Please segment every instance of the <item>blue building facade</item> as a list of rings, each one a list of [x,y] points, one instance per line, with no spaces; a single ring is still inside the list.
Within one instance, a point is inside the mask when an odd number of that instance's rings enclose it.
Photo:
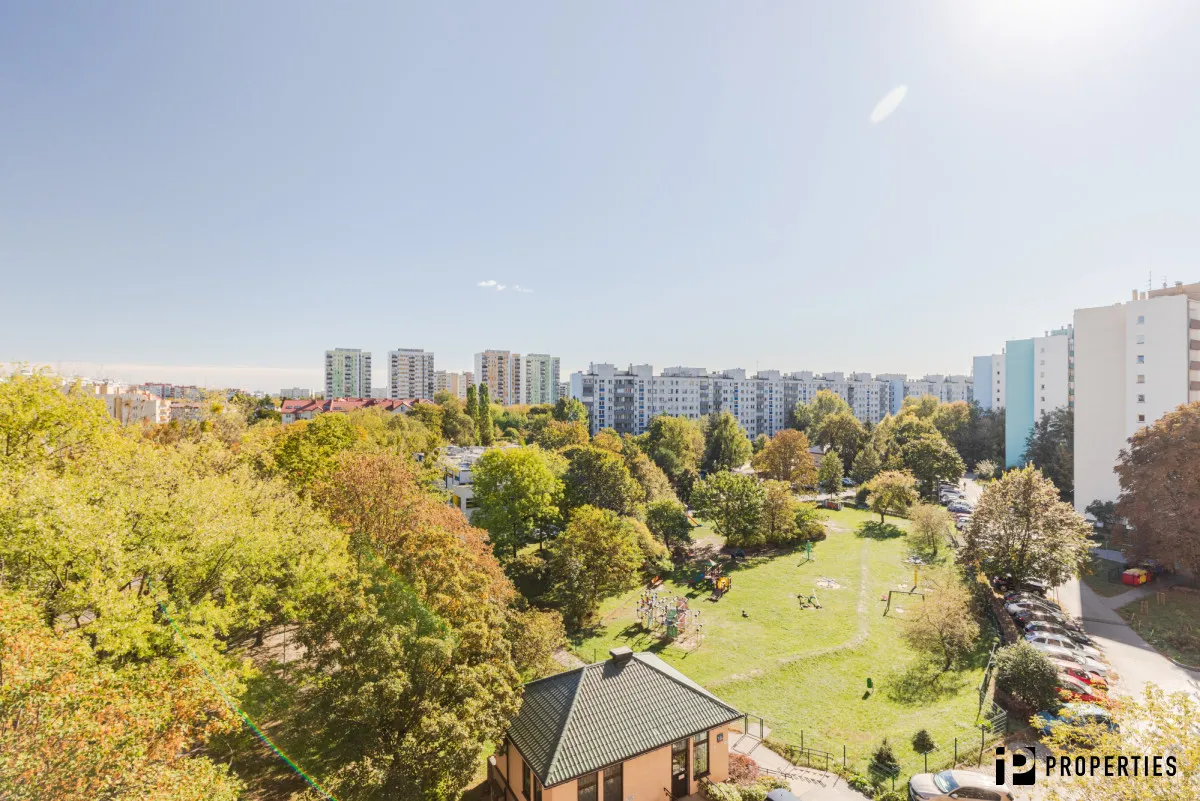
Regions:
[[[974,399],[984,411],[992,409],[996,383],[992,368],[993,356],[974,357],[972,371]]]
[[[1008,468],[1021,466],[1021,458],[1025,451],[1026,440],[1034,425],[1035,348],[1033,339],[1007,341],[1005,369],[1005,463]],[[979,397],[978,386],[975,397]]]

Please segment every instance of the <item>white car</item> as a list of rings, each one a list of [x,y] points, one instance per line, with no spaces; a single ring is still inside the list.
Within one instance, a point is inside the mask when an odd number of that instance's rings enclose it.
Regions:
[[[1099,661],[1079,651],[1058,646],[1035,642],[1030,642],[1031,646],[1044,653],[1053,660],[1074,663],[1076,667],[1082,668],[1103,678],[1107,676],[1107,667]]]
[[[957,770],[947,770],[937,773],[925,773],[914,775],[909,782],[909,801],[939,801],[943,799],[979,799],[983,801],[1013,801],[1014,797],[1012,789],[1006,784],[997,784],[992,776],[976,772]]]
[[[1103,653],[1095,647],[1078,642],[1066,634],[1060,634],[1043,631],[1026,632],[1025,639],[1032,644],[1040,644],[1052,645],[1078,651],[1094,659],[1103,659]]]
[[[973,513],[973,506],[966,502],[959,500],[955,500],[947,506],[948,511],[955,513]]]
[[[1015,614],[1025,611],[1039,611],[1054,614],[1061,614],[1061,608],[1051,601],[1032,598],[1025,598],[1005,604],[1005,610],[1011,614]]]
[[[1085,633],[1065,622],[1046,620],[1033,620],[1024,624],[1024,631],[1026,635],[1036,632],[1049,633],[1067,637],[1083,645],[1095,645],[1090,637]]]

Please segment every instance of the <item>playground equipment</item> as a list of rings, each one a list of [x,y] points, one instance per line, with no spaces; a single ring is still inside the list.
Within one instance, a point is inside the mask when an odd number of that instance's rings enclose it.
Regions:
[[[797,595],[801,609],[823,609],[814,591],[814,594],[806,596],[802,595]]]
[[[656,589],[647,589],[638,600],[637,615],[647,629],[669,639],[673,639],[685,633],[693,632],[699,635],[704,627],[699,621],[700,611],[689,609],[688,600],[680,596],[661,596]]]
[[[914,596],[919,596],[924,601],[925,597],[924,593],[913,590],[908,591],[900,590],[889,590],[886,599],[881,596],[881,600],[886,600],[887,604],[884,611],[883,616],[887,616],[891,609],[893,596],[895,594]]]
[[[714,588],[712,598],[716,600],[723,596],[731,587],[732,583],[730,576],[717,576],[714,582]]]

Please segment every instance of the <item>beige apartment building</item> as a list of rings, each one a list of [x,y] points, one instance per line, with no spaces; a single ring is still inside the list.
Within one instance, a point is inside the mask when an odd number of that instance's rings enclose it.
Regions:
[[[477,385],[487,386],[490,398],[494,402],[506,405],[525,403],[524,386],[522,371],[523,364],[520,354],[501,350],[487,350],[474,355],[474,378]]]

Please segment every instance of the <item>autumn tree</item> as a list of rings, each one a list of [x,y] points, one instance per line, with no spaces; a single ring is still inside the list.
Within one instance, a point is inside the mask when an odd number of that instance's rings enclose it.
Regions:
[[[882,471],[865,485],[868,492],[868,502],[872,511],[880,515],[880,522],[884,523],[886,514],[900,515],[904,513],[917,498],[915,477],[905,471]]]
[[[692,504],[702,518],[713,522],[716,532],[725,538],[729,546],[747,546],[761,544],[764,540],[761,525],[765,491],[761,483],[754,477],[728,472],[718,472],[697,483],[693,491]]]
[[[809,449],[809,441],[804,433],[793,429],[780,429],[753,459],[753,466],[763,477],[774,480],[787,482],[796,488],[815,485],[816,481],[816,470]]]
[[[817,476],[818,487],[824,492],[833,495],[840,492],[843,487],[843,462],[836,450],[829,450],[824,455],[821,460]]]
[[[1200,403],[1191,403],[1166,414],[1152,425],[1139,430],[1130,438],[1128,447],[1121,452],[1115,469],[1122,492],[1114,511],[1136,529],[1138,545],[1148,554],[1168,563],[1176,563],[1192,571],[1200,571],[1200,528],[1197,524],[1197,512],[1200,508]],[[1093,511],[1104,513],[1108,510],[1101,504]]]
[[[533,427],[532,442],[549,451],[560,451],[574,446],[587,445],[589,438],[586,423],[579,421],[560,421],[556,419],[549,419]]]
[[[850,411],[841,411],[826,416],[814,428],[813,442],[817,445],[836,450],[843,461],[843,472],[849,472],[865,434],[865,428]]]
[[[642,488],[633,478],[620,455],[594,446],[578,446],[563,452],[569,463],[563,478],[564,484],[563,500],[565,515],[570,516],[572,509],[587,505],[610,510],[621,515],[632,515],[644,494]]]
[[[910,524],[909,542],[916,551],[932,559],[937,557],[940,547],[946,543],[954,530],[954,520],[948,511],[939,505],[919,503],[911,507],[908,513]]]
[[[799,504],[788,483],[774,480],[763,481],[764,497],[762,508],[761,529],[765,542],[773,544],[784,544],[797,540],[797,513]]]
[[[337,455],[356,446],[364,437],[345,414],[328,413],[319,415],[311,420],[300,420],[288,426],[275,440],[272,454],[274,471],[281,475],[302,493],[308,491],[314,484],[327,478],[336,467]]]
[[[611,511],[584,505],[574,511],[570,524],[551,546],[550,571],[554,582],[553,593],[560,604],[569,630],[576,630],[593,617],[602,598],[633,588],[638,582],[638,570],[644,560],[635,530],[628,520],[623,519]]]
[[[990,460],[985,459],[980,461],[975,464],[974,471],[976,478],[982,480],[989,480],[995,477],[997,467],[995,463]]]
[[[845,400],[830,390],[819,390],[811,401],[807,403],[799,400],[791,412],[791,426],[806,433],[817,429],[824,419],[831,415],[843,412],[852,412],[851,408]]]
[[[703,459],[703,470],[712,473],[731,470],[742,466],[749,460],[752,453],[752,446],[742,429],[737,419],[728,410],[708,416],[705,431],[705,447]]]
[[[970,596],[956,576],[948,572],[930,582],[933,586],[905,623],[903,635],[906,642],[916,651],[928,655],[944,672],[964,661],[971,653],[979,634],[979,626],[972,613]]]
[[[565,487],[558,475],[561,469],[550,455],[535,446],[495,448],[487,451],[472,466],[472,486],[476,508],[472,520],[474,524],[486,530],[497,554],[507,554],[515,558],[520,548],[534,542],[544,542],[560,523],[560,507]]]
[[[648,503],[660,500],[676,501],[677,497],[669,479],[663,470],[638,448],[630,443],[625,443],[623,457],[631,476],[640,485],[642,492],[639,503]]]
[[[697,422],[684,417],[660,415],[652,418],[645,436],[645,452],[666,474],[682,499],[687,500],[692,486],[698,478],[698,472],[705,445],[703,431]]]
[[[507,623],[507,638],[510,644],[514,664],[521,676],[522,681],[528,682],[560,672],[563,666],[553,657],[555,653],[566,644],[562,614],[555,610],[528,609],[511,611]]]
[[[959,554],[960,563],[969,566],[977,565],[989,576],[1010,576],[1015,585],[1035,578],[1055,587],[1080,572],[1089,559],[1091,525],[1069,505],[1059,500],[1057,488],[1034,467],[1010,471],[986,487],[964,532],[965,545]]]
[[[1074,410],[1068,407],[1061,407],[1044,414],[1036,421],[1027,438],[1022,462],[1039,468],[1044,476],[1058,488],[1060,497],[1064,502],[1072,503],[1074,495]]]

